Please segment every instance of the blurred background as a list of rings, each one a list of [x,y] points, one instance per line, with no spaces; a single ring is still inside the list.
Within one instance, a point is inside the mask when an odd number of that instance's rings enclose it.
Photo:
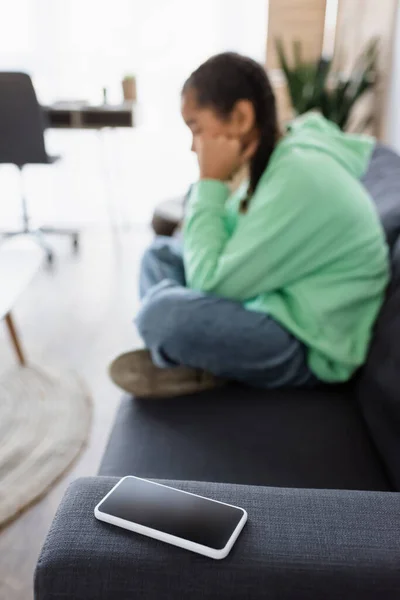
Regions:
[[[111,186],[115,213],[124,225],[148,223],[157,202],[165,197],[182,193],[196,175],[195,161],[188,151],[189,138],[180,119],[179,94],[183,82],[193,69],[211,54],[231,49],[247,54],[271,68],[274,82],[279,82],[279,65],[275,58],[274,39],[280,35],[289,46],[293,40],[302,40],[307,58],[315,59],[323,52],[328,56],[339,52],[347,65],[352,63],[356,53],[372,36],[379,36],[383,45],[381,60],[390,90],[385,89],[386,124],[378,133],[400,148],[400,127],[395,98],[399,88],[399,41],[394,62],[388,59],[388,47],[393,52],[393,42],[400,27],[393,17],[396,0],[385,0],[379,7],[373,2],[321,0],[271,2],[259,0],[205,0],[201,4],[183,0],[112,1],[76,0],[14,0],[10,5],[3,0],[3,17],[0,23],[0,70],[23,70],[31,75],[39,101],[43,106],[62,101],[83,100],[93,105],[103,103],[105,90],[108,103],[115,104],[122,101],[121,80],[129,73],[136,77],[135,129],[114,129],[98,135],[98,131],[50,131],[46,134],[49,151],[63,156],[63,160],[50,172],[39,167],[26,169],[29,194],[34,209],[32,217],[39,221],[66,222],[88,225],[106,224],[110,217],[109,195]],[[18,222],[18,178],[12,167],[0,169],[0,186],[8,201],[0,203],[0,220],[11,227]],[[277,86],[283,116],[288,117],[287,98],[283,86]]]
[[[245,0],[205,0],[201,5],[183,0],[149,0],[145,2],[116,0],[111,3],[94,0],[16,0],[4,10],[0,26],[0,70],[24,70],[31,75],[40,103],[46,105],[62,100],[84,100],[92,104],[102,104],[104,87],[107,91],[107,101],[114,104],[122,101],[122,79],[127,74],[134,74],[137,82],[137,100],[134,129],[103,132],[102,137],[92,131],[48,131],[47,138],[49,151],[63,155],[63,161],[55,167],[53,177],[38,167],[27,169],[27,181],[35,218],[89,224],[104,224],[108,219],[106,194],[111,184],[114,201],[123,212],[123,223],[147,223],[157,201],[167,196],[183,192],[196,175],[195,162],[189,151],[190,142],[180,117],[180,89],[185,79],[195,67],[212,54],[231,48],[261,61],[265,60],[265,43],[267,28],[267,6],[265,0],[253,0],[249,11]],[[18,203],[11,198],[18,193],[18,183],[13,168],[0,170],[0,186],[10,199],[0,205],[0,219],[12,226],[18,216]],[[99,168],[107,171],[108,181],[98,175]],[[54,189],[56,185],[58,200],[53,199]]]
[[[64,159],[50,171],[36,166],[25,170],[34,219],[90,225],[106,224],[110,217],[109,196],[111,187],[115,212],[125,225],[147,223],[157,202],[164,197],[182,193],[196,175],[195,161],[188,151],[189,139],[179,117],[179,94],[181,86],[190,72],[208,56],[229,49],[247,54],[274,70],[273,79],[279,82],[279,66],[275,60],[274,41],[279,34],[289,44],[295,39],[302,40],[307,58],[316,58],[323,51],[328,55],[340,51],[347,64],[351,64],[355,54],[372,36],[379,36],[384,47],[381,63],[390,79],[391,93],[385,92],[387,122],[381,135],[400,147],[400,127],[395,98],[400,86],[399,45],[397,40],[394,64],[386,58],[400,27],[393,17],[396,0],[386,0],[378,6],[373,2],[322,0],[268,2],[263,0],[204,0],[201,4],[183,0],[112,1],[76,0],[14,0],[11,4],[2,0],[3,8],[0,26],[0,70],[23,70],[30,74],[40,103],[46,105],[61,101],[83,100],[94,105],[103,103],[105,88],[108,103],[114,104],[122,101],[121,81],[126,74],[134,74],[136,81],[135,129],[108,130],[99,136],[97,131],[47,131],[48,151],[61,154]],[[8,199],[0,204],[0,220],[10,228],[18,222],[18,178],[12,167],[2,167],[0,171],[0,188]],[[287,115],[286,98],[282,85],[278,92],[283,114]]]

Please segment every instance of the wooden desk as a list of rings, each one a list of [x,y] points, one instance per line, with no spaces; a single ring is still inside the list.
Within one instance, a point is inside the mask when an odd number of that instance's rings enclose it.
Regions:
[[[127,102],[117,105],[108,105],[108,104],[93,106],[79,102],[60,102],[49,106],[42,106],[45,118],[45,126],[50,128],[81,129],[94,129],[128,127],[134,127],[134,102]]]

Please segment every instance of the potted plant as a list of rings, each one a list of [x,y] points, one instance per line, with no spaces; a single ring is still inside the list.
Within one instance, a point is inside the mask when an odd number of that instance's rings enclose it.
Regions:
[[[312,110],[318,110],[328,119],[336,123],[341,129],[345,130],[349,123],[350,117],[355,104],[364,94],[375,86],[378,74],[377,64],[378,56],[378,39],[374,38],[368,44],[357,60],[349,76],[345,77],[334,67],[332,59],[321,59],[315,63],[305,62],[302,58],[300,41],[293,42],[293,66],[290,66],[284,49],[282,40],[276,39],[276,45],[277,53],[281,68],[285,77],[291,102],[296,115]],[[370,114],[359,124],[358,129],[362,130],[372,123],[374,115]]]
[[[128,74],[123,77],[122,84],[124,101],[130,101],[128,102],[136,101],[137,97],[136,81],[136,77],[132,74]]]

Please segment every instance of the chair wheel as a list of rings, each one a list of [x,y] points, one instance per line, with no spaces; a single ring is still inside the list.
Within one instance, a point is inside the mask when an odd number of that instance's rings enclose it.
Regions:
[[[72,238],[73,251],[76,252],[78,252],[80,244],[79,234],[74,234]]]

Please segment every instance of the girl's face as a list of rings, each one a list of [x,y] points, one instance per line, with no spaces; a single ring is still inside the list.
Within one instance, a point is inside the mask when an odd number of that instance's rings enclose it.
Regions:
[[[232,137],[232,125],[230,117],[223,119],[211,108],[198,106],[195,94],[193,90],[190,89],[182,95],[181,108],[181,114],[186,124],[189,128],[192,134],[192,143],[191,150],[196,152],[195,143],[196,137],[204,135],[207,137],[217,137],[221,136]]]

